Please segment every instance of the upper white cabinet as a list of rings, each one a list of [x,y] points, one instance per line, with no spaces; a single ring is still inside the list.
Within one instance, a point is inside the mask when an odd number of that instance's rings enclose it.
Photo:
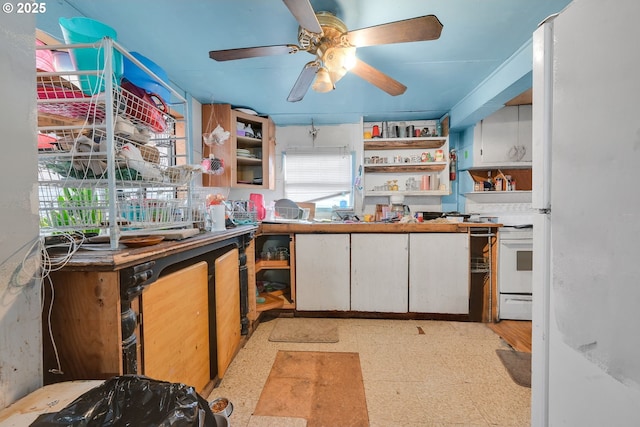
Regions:
[[[495,166],[530,166],[532,158],[532,105],[521,105],[519,106],[508,106],[501,109],[479,122],[474,129],[473,160],[473,165],[482,167]]]

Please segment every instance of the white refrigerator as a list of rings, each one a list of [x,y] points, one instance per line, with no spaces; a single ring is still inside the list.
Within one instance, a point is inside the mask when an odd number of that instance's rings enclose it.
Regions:
[[[565,10],[543,22],[533,35],[533,202],[534,214],[533,279],[532,426],[640,426],[640,178],[640,24],[640,0],[574,0]]]

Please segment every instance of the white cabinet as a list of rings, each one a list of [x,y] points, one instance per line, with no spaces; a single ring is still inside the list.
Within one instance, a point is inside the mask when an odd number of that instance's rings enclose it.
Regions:
[[[411,233],[409,240],[409,312],[464,314],[469,313],[469,236],[464,233]]]
[[[532,140],[532,110],[531,105],[521,105],[519,106],[508,106],[501,109],[479,122],[474,129],[474,166],[503,165],[531,162]]]
[[[408,234],[393,234],[382,233],[378,234],[351,234],[351,310],[356,311],[403,313],[408,311],[408,244],[409,238]]]
[[[350,234],[297,234],[295,238],[296,244],[296,293],[297,297],[296,310],[329,310],[348,311],[350,307]]]

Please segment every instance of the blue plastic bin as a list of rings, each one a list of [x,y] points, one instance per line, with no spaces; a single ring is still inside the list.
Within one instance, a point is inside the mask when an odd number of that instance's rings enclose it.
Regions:
[[[59,23],[66,44],[74,44],[93,43],[101,40],[105,37],[109,37],[115,41],[117,40],[117,34],[114,29],[98,21],[83,17],[78,17],[68,18],[60,17]],[[71,57],[73,64],[77,70],[103,70],[105,65],[104,60],[104,53],[102,48],[79,48],[71,50]],[[105,87],[104,81],[102,76],[82,76],[80,79],[81,89],[87,95],[93,95],[103,91]],[[112,59],[114,84],[119,85],[123,72],[122,54],[113,48],[113,61]]]
[[[148,93],[157,95],[167,104],[170,100],[170,91],[126,57],[124,57],[124,72],[123,77],[135,85],[143,89]],[[164,70],[152,61],[139,53],[134,52],[130,54],[165,82],[169,81],[168,76]]]

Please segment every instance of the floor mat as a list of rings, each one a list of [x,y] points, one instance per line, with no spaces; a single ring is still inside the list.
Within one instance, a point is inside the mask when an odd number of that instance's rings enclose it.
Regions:
[[[269,337],[269,341],[276,342],[320,343],[334,343],[339,341],[337,322],[333,319],[315,318],[278,318],[274,327]]]
[[[511,377],[515,383],[524,387],[531,387],[531,353],[508,350],[497,349],[496,352]]]
[[[308,427],[332,426],[351,427],[369,426],[368,414],[359,357],[358,353],[344,352],[318,352],[278,351],[276,358],[253,415],[283,417],[306,418]]]

